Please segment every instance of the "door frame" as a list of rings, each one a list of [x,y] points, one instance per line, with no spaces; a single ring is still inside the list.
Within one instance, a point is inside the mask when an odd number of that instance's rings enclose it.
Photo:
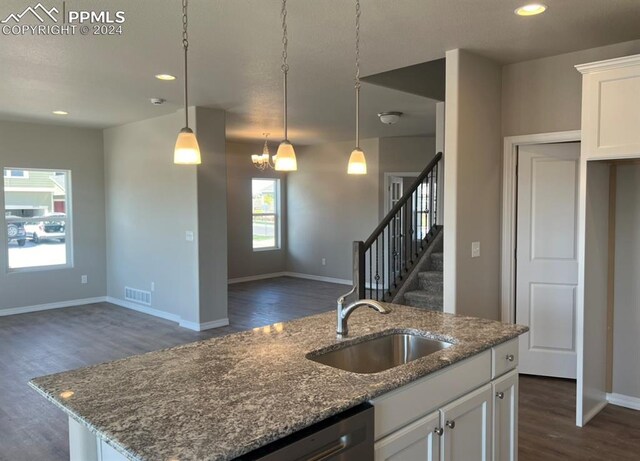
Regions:
[[[420,172],[384,172],[384,199],[383,210],[384,214],[383,217],[387,215],[390,210],[389,205],[390,189],[390,177],[408,177],[413,178],[414,181],[420,174]]]
[[[516,176],[518,147],[527,145],[546,144],[568,142],[581,142],[581,130],[556,132],[504,137],[503,160],[502,205],[501,260],[501,320],[506,323],[515,324],[515,300],[516,266],[515,261],[516,217],[517,180]]]

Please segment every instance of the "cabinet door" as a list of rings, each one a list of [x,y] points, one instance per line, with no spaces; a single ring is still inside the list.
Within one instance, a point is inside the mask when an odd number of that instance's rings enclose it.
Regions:
[[[440,461],[440,438],[439,431],[441,433],[439,422],[440,416],[439,412],[434,412],[387,436],[375,443],[375,461]]]
[[[443,424],[444,433],[442,438],[441,455],[442,461],[490,461],[491,457],[492,423],[492,385],[488,384],[475,391],[462,397],[441,409],[441,420]]]
[[[493,457],[494,461],[517,461],[517,443],[518,435],[517,431],[518,423],[518,372],[514,370],[493,382],[493,394],[494,398],[493,415]]]
[[[637,56],[612,60],[599,64],[578,66],[585,75],[583,79],[582,126],[582,150],[587,159],[630,158],[640,155],[640,100],[640,61]]]

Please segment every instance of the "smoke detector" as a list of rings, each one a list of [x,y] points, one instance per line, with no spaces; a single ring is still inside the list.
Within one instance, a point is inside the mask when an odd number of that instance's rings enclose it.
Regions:
[[[378,116],[381,122],[388,125],[392,125],[397,123],[403,114],[402,112],[393,111],[389,111],[387,112],[382,112],[378,114]]]
[[[151,98],[150,101],[153,105],[160,105],[164,104],[166,100],[162,98]]]

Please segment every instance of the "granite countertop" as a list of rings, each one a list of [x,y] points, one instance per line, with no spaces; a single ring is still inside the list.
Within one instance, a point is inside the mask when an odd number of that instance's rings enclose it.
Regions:
[[[383,315],[363,307],[356,310],[349,319],[349,338],[336,340],[336,311],[136,356],[116,361],[33,379],[30,385],[129,459],[151,461],[229,460],[482,351],[524,333],[528,328],[488,320],[440,313],[391,304],[392,313]],[[338,346],[343,342],[394,330],[418,330],[433,338],[453,342],[453,346],[407,364],[376,374],[355,374],[314,362],[305,357],[309,352]]]

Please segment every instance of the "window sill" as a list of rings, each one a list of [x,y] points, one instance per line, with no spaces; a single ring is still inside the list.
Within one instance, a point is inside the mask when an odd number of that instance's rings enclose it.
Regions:
[[[282,249],[279,247],[266,247],[264,248],[253,248],[253,252],[259,252],[274,251],[278,251]]]
[[[73,269],[73,264],[60,264],[62,265],[39,266],[34,267],[12,268],[7,268],[7,274],[15,274],[37,272],[52,271],[68,269]]]

